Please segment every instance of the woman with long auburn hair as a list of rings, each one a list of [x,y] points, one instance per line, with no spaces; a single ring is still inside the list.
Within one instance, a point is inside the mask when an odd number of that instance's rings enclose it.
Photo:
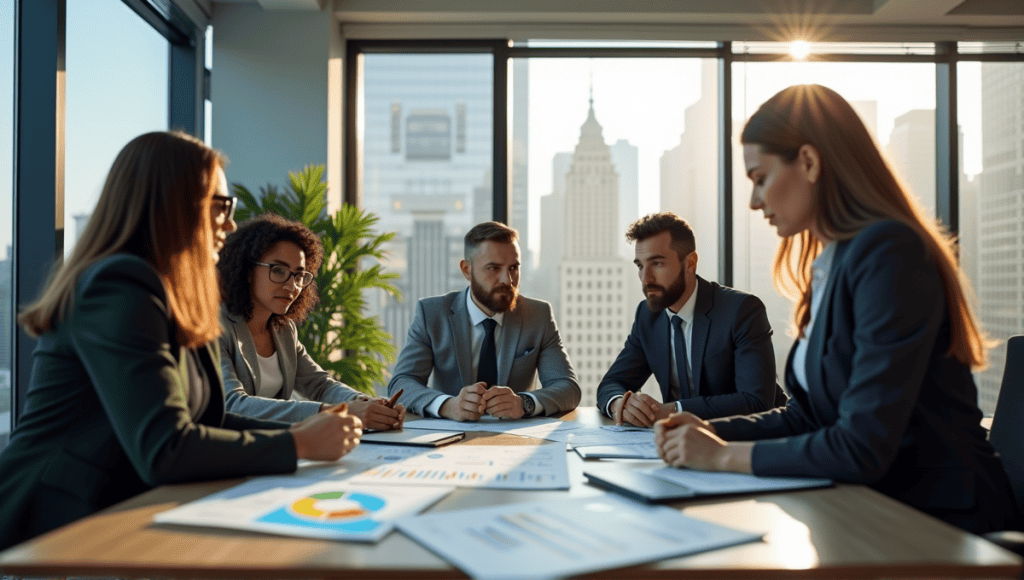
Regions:
[[[225,414],[217,350],[219,297],[214,262],[228,232],[234,230],[234,198],[228,197],[221,155],[186,134],[158,132],[141,135],[127,144],[114,161],[95,210],[71,256],[57,266],[40,298],[21,313],[19,323],[38,340],[24,411],[0,460],[0,549],[85,516],[160,484],[294,471],[298,459],[337,459],[358,444],[362,425],[339,406],[292,425]]]
[[[766,476],[810,476],[863,484],[976,534],[1008,527],[1016,512],[1012,491],[998,455],[987,441],[971,370],[985,364],[985,339],[969,303],[970,289],[956,262],[952,241],[900,183],[850,104],[833,90],[817,85],[798,85],[783,90],[764,103],[748,121],[741,135],[746,171],[754,185],[749,207],[762,212],[783,239],[774,267],[775,284],[796,299],[794,319],[797,337],[786,368],[785,383],[791,398],[786,407],[754,415],[703,421],[690,414],[677,414],[656,425],[656,442],[663,460],[678,467],[745,472]]]

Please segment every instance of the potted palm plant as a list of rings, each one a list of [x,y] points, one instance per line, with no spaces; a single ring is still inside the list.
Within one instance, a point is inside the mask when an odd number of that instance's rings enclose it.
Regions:
[[[347,204],[332,214],[327,214],[326,185],[323,181],[324,165],[312,165],[299,172],[289,172],[290,188],[283,190],[272,183],[263,188],[259,199],[239,183],[232,186],[241,203],[236,213],[239,222],[268,211],[305,224],[321,239],[324,247],[324,260],[314,282],[320,296],[320,303],[299,328],[299,339],[314,360],[337,379],[360,391],[374,395],[374,384],[387,384],[387,366],[395,361],[397,352],[390,337],[377,318],[366,314],[365,291],[374,289],[386,292],[400,300],[400,291],[391,283],[399,274],[384,272],[381,263],[388,255],[381,247],[394,237],[395,233],[377,233],[374,228],[379,220],[378,216]]]

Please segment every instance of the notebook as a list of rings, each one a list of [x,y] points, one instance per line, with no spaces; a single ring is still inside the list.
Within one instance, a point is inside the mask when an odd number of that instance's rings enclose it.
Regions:
[[[411,430],[399,430],[397,431],[378,431],[364,432],[361,438],[361,443],[431,447],[438,447],[462,440],[465,436],[465,432]]]
[[[764,477],[735,473],[707,472],[669,467],[638,469],[618,468],[587,469],[584,474],[590,484],[648,503],[663,503],[696,497],[805,489],[832,486],[834,481],[828,479]]]

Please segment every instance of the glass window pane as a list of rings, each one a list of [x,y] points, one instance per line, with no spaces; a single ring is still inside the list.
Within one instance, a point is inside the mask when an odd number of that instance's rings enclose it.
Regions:
[[[1006,338],[1024,333],[1024,244],[1022,220],[1024,216],[1024,120],[1021,115],[1024,101],[1024,63],[966,62],[958,65],[958,107],[963,164],[960,177],[960,252],[962,268],[974,287],[977,313],[990,338],[998,340],[998,345],[989,351],[989,368],[976,375],[979,392],[979,404],[987,416],[995,410],[1005,362]]]
[[[384,267],[401,275],[397,283],[404,297],[400,303],[383,293],[368,297],[372,314],[378,315],[400,350],[418,299],[463,289],[467,285],[459,269],[464,235],[473,224],[492,219],[493,57],[489,54],[368,54],[363,56],[362,143],[362,198],[365,209],[379,216],[378,231],[398,233],[388,248],[390,258]]]
[[[169,71],[169,46],[166,40],[120,0],[67,0],[66,60],[65,180],[64,187],[64,251],[68,255],[94,208],[107,173],[116,155],[127,142],[143,132],[168,129]]]
[[[4,447],[11,426],[12,380],[13,355],[11,341],[15,325],[12,297],[13,276],[12,263],[13,221],[13,157],[14,79],[13,74],[14,52],[14,11],[12,2],[1,2],[0,7],[0,450]]]
[[[780,90],[794,84],[815,83],[834,89],[850,101],[872,133],[900,177],[928,211],[934,215],[935,201],[935,66],[923,63],[815,63],[811,62],[747,63],[738,62],[733,65],[734,173],[734,281],[737,288],[754,293],[764,301],[774,333],[773,338],[779,378],[784,376],[785,363],[792,343],[792,303],[777,292],[772,282],[771,273],[779,238],[760,213],[749,210],[751,185],[745,173],[742,152],[738,137],[745,121],[764,101]]]
[[[843,42],[819,42],[809,43],[802,41],[796,40],[792,42],[759,41],[741,42],[735,42],[731,45],[734,54],[792,54],[799,57],[798,53],[801,45],[806,49],[805,55],[809,55],[811,59],[818,54],[886,55],[935,55],[935,42],[901,42],[897,43],[889,42],[867,43]],[[743,59],[740,55],[736,59]]]
[[[717,61],[710,59],[515,59],[512,68],[510,132],[512,136],[512,225],[520,231],[525,258],[520,292],[552,303],[556,321],[583,391],[581,406],[595,406],[597,385],[623,346],[643,295],[633,262],[634,248],[624,240],[627,226],[644,214],[672,210],[691,222],[697,238],[698,275],[717,281],[718,192],[717,161]],[[660,401],[660,390],[652,377],[643,390]]]

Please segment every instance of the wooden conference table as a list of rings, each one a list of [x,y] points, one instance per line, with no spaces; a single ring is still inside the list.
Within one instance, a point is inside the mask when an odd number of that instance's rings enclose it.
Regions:
[[[751,531],[768,532],[763,541],[645,565],[593,573],[588,578],[762,579],[767,578],[1018,578],[1022,571],[1019,557],[860,485],[839,485],[833,488],[680,502],[674,505],[688,515]],[[284,537],[218,529],[153,524],[152,515],[236,484],[240,479],[194,484],[163,486],[0,554],[0,571],[9,576],[112,576],[126,578],[313,578],[418,579],[465,578],[464,574],[397,531],[376,544],[359,544]],[[571,490],[537,492],[459,489],[433,507],[432,512],[541,499],[594,496],[603,492],[584,483],[583,462],[573,451],[568,453]],[[471,434],[463,444],[530,444],[535,441],[510,435]],[[593,407],[576,410],[562,418],[594,425],[606,422]],[[661,462],[626,462],[633,467]]]

